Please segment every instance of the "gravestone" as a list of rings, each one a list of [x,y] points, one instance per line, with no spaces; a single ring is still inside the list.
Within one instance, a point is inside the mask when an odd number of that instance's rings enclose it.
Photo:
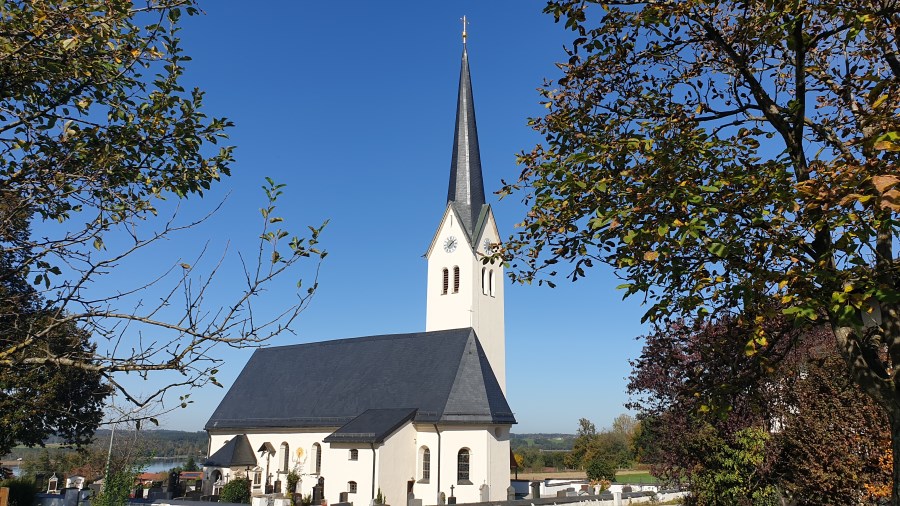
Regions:
[[[63,494],[64,492],[63,505],[66,506],[78,506],[80,499],[80,489],[74,488],[68,488],[63,490]]]
[[[312,498],[312,505],[319,505],[324,498],[324,477],[319,477],[317,484],[313,487]]]
[[[530,483],[531,493],[531,499],[538,499],[541,497],[540,494],[540,490],[541,482],[539,481],[534,481]]]

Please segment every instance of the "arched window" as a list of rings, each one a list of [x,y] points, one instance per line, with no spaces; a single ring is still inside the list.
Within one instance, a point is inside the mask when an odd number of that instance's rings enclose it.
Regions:
[[[313,474],[321,474],[321,468],[322,456],[321,447],[319,443],[314,443],[313,446],[312,451],[314,455],[314,463]]]
[[[457,478],[458,484],[469,484],[469,471],[470,453],[468,448],[459,449],[458,456]]]
[[[358,460],[358,449],[350,449],[349,452],[349,460],[356,461]]]
[[[488,295],[487,273],[487,269],[483,266],[481,276],[482,290],[484,295]]]
[[[454,266],[453,270],[454,272],[454,278],[453,293],[457,293],[459,292],[460,282],[460,271],[458,266]]]
[[[353,481],[349,481],[348,484],[348,492],[351,493],[357,493],[357,482]]]
[[[495,281],[493,269],[491,269],[488,274],[488,278],[489,292],[491,297],[495,297]]]
[[[429,447],[423,446],[420,453],[421,455],[421,480],[424,482],[428,482],[430,479],[430,452]]]
[[[287,474],[289,467],[290,454],[289,451],[289,445],[285,442],[283,442],[280,447],[282,461],[281,464],[281,471]]]
[[[442,290],[441,294],[444,295],[448,294],[449,280],[449,272],[447,268],[444,268],[442,271],[443,279]]]

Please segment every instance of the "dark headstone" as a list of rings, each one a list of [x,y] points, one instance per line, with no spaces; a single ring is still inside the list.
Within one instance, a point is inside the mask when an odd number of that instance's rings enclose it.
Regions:
[[[324,497],[324,477],[319,477],[317,484],[313,487],[312,498],[312,504],[320,504]]]
[[[76,488],[67,488],[63,490],[63,497],[64,495],[63,504],[65,506],[78,506],[80,498],[80,490]]]

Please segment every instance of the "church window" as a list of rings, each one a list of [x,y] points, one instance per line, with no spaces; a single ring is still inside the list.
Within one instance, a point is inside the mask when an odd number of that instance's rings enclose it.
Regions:
[[[254,470],[253,481],[253,487],[256,488],[261,488],[261,483],[262,471],[259,467]]]
[[[353,481],[349,481],[348,484],[348,492],[351,493],[357,493],[357,482]]]
[[[314,468],[313,470],[314,474],[320,474],[321,472],[322,453],[320,444],[314,442],[313,446],[314,460]]]
[[[428,447],[422,447],[421,458],[421,480],[424,482],[428,482],[430,479],[430,451]]]
[[[493,269],[491,269],[488,274],[488,278],[489,292],[491,297],[495,297],[495,279]]]
[[[350,449],[349,452],[349,460],[357,461],[358,459],[358,449]]]
[[[442,291],[442,295],[446,295],[448,293],[449,279],[449,272],[447,268],[442,269],[443,280]]]
[[[457,480],[459,484],[469,484],[469,471],[470,453],[468,448],[459,449],[458,457]]]
[[[289,462],[290,458],[289,445],[285,442],[283,442],[280,447],[281,455],[282,456],[281,469],[282,472],[287,473],[289,468]]]
[[[457,293],[459,292],[460,282],[460,271],[458,266],[454,266],[453,270],[454,272],[454,278],[453,293]]]
[[[481,282],[482,286],[482,290],[484,295],[488,295],[487,273],[487,269],[483,267],[482,270]]]

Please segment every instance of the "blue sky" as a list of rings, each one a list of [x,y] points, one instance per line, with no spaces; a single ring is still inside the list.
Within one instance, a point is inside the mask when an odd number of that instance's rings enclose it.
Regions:
[[[496,199],[501,179],[516,179],[515,154],[540,140],[525,122],[544,111],[535,88],[559,72],[553,64],[566,58],[561,46],[573,36],[541,11],[543,2],[503,1],[408,2],[368,1],[320,2],[272,1],[253,4],[231,0],[201,2],[205,15],[184,19],[181,37],[189,61],[184,83],[206,90],[206,113],[235,121],[230,140],[237,148],[233,174],[201,200],[192,199],[190,213],[199,213],[226,198],[223,208],[205,225],[168,243],[140,268],[148,270],[179,258],[190,259],[207,240],[211,251],[253,251],[263,197],[260,187],[267,176],[288,186],[278,209],[290,228],[331,220],[321,240],[329,255],[321,267],[319,292],[296,326],[297,333],[279,336],[271,346],[377,334],[421,331],[425,321],[425,252],[445,208],[461,50],[461,16],[470,19],[468,44],[485,184],[503,236],[510,233],[525,211],[518,198]],[[624,408],[628,360],[640,355],[641,311],[638,300],[622,301],[612,270],[601,266],[576,283],[561,282],[556,289],[506,285],[508,399],[519,421],[513,432],[575,432],[580,416],[606,427]],[[226,390],[209,386],[192,394],[193,404],[161,419],[165,429],[200,430]],[[228,388],[253,351],[221,349],[217,354],[226,361],[218,378]],[[265,305],[277,306],[292,295],[288,283],[266,294]],[[237,271],[232,269],[216,293],[238,290]]]

